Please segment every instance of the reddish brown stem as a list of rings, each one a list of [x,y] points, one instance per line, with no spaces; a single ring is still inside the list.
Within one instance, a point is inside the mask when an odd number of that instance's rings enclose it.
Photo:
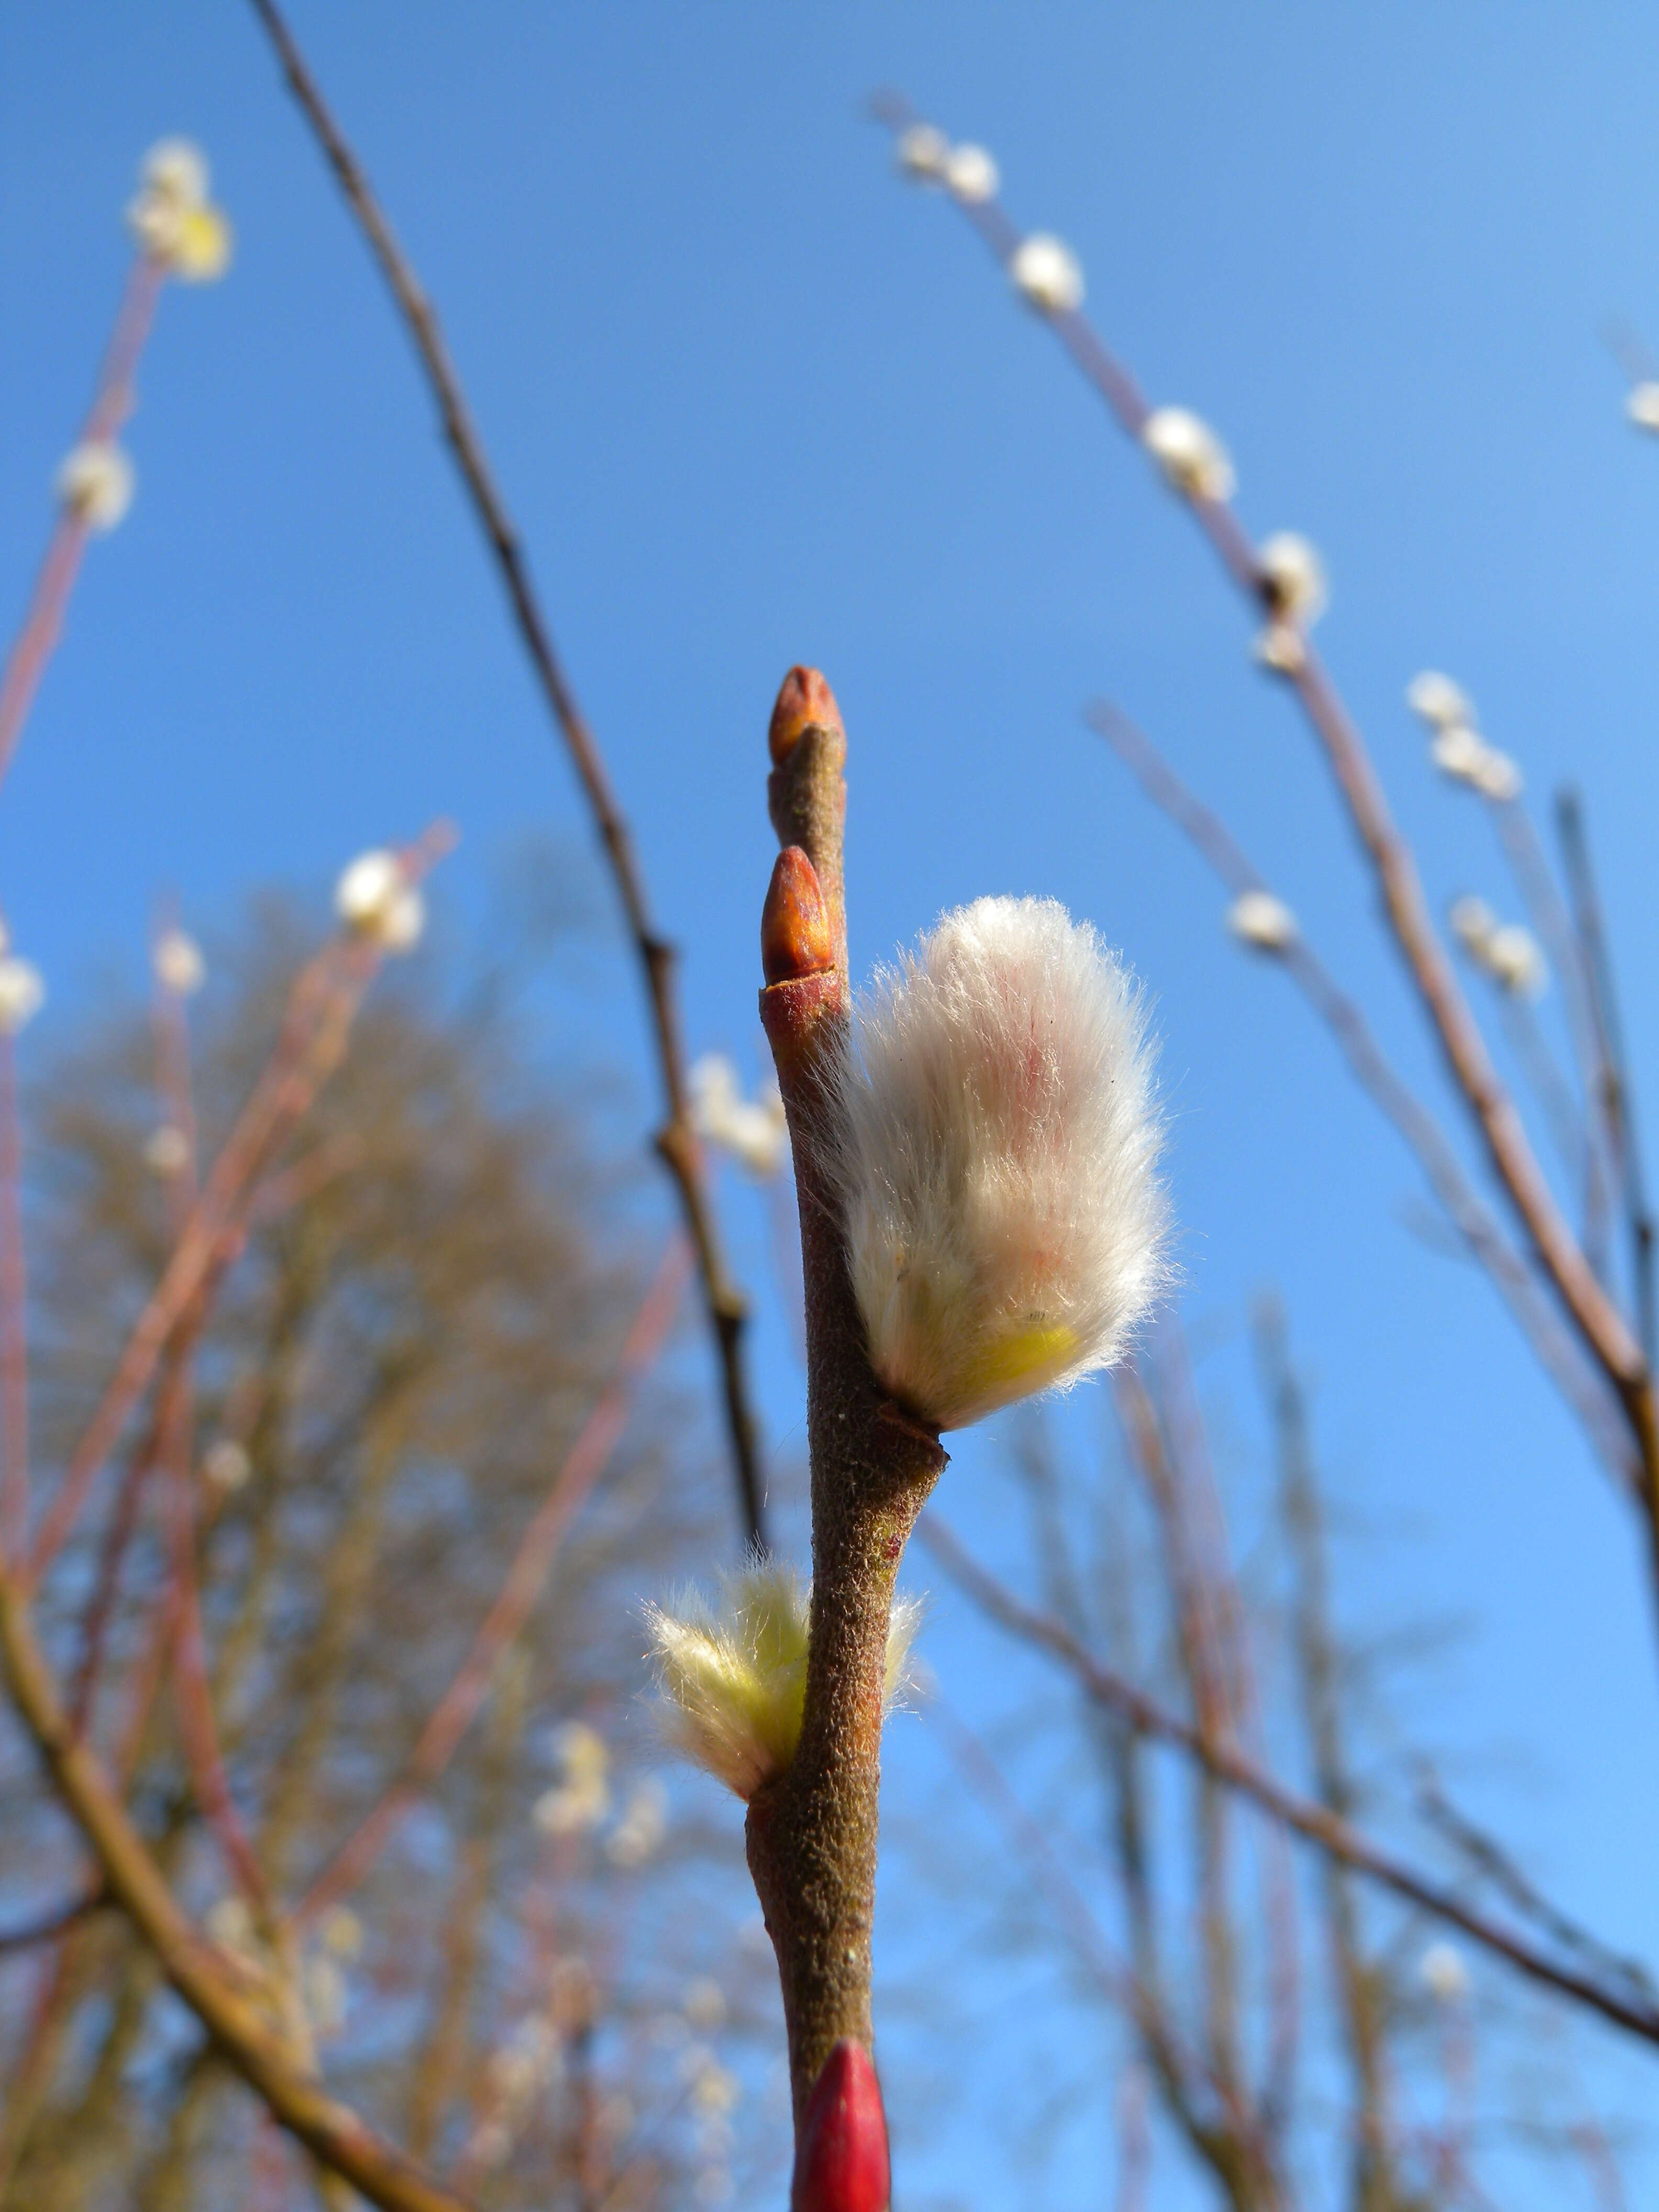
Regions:
[[[70,1703],[71,1722],[78,1732],[88,1726],[122,1568],[137,1525],[145,1490],[163,1445],[161,1412],[159,1407],[122,1480],[100,1550],[97,1577],[82,1617],[82,1656],[74,1680]],[[168,1185],[175,1237],[182,1234],[196,1198],[196,1134],[187,1028],[182,997],[158,976],[154,1008],[157,1095],[168,1125],[179,1130],[185,1140],[185,1163]]]
[[[232,1796],[212,1706],[201,1613],[197,1559],[197,1528],[192,1488],[191,1359],[198,1330],[187,1323],[179,1334],[161,1390],[158,1418],[161,1461],[166,1473],[167,1514],[173,1584],[178,1608],[172,1641],[173,1674],[182,1739],[194,1790],[234,1878],[262,1923],[270,1920],[271,1903],[262,1869]]]
[[[1613,1390],[1635,1444],[1656,1580],[1659,1580],[1659,1409],[1644,1350],[1618,1306],[1604,1290],[1556,1202],[1437,933],[1410,849],[1394,823],[1376,770],[1356,725],[1310,643],[1284,673],[1321,745],[1376,882],[1385,919],[1419,995],[1455,1086],[1464,1100],[1492,1168],[1566,1316]],[[1103,398],[1125,434],[1139,441],[1150,411],[1135,382],[1078,309],[1046,316],[1062,347]],[[1228,575],[1254,611],[1272,608],[1255,549],[1227,503],[1196,495],[1185,502]],[[995,199],[958,204],[1005,269],[1021,244],[1021,234]],[[916,118],[902,95],[886,95],[876,106],[881,119],[896,131]]]
[[[769,979],[760,1005],[788,1118],[800,1218],[805,1299],[813,1581],[806,1690],[801,1737],[791,1765],[752,1799],[745,1828],[749,1863],[777,1957],[783,1995],[798,2139],[814,2086],[839,2042],[871,2047],[870,1974],[886,1644],[896,1569],[916,1516],[946,1461],[937,1437],[888,1401],[872,1374],[848,1271],[833,1173],[836,1104],[830,1079],[848,1045],[849,1013],[842,880],[845,739],[829,688],[811,672],[794,671],[786,681],[780,710],[799,698],[804,712],[775,720],[769,811],[782,848],[761,927]]]
[[[764,1541],[763,1479],[742,1352],[747,1304],[728,1273],[690,1116],[674,975],[677,953],[653,923],[628,825],[615,799],[602,753],[555,647],[551,629],[532,584],[520,539],[499,491],[431,304],[273,0],[252,0],[288,82],[388,284],[414,344],[441,417],[444,431],[506,590],[512,612],[546,702],[581,783],[620,898],[645,983],[667,1115],[655,1142],[678,1192],[720,1360],[726,1414],[744,1528],[752,1544]]]
[[[371,939],[332,940],[301,973],[291,992],[282,1032],[252,1095],[209,1175],[157,1286],[146,1304],[38,1532],[23,1580],[26,1591],[36,1583],[63,1545],[134,1405],[148,1385],[163,1348],[227,1245],[240,1231],[252,1186],[306,1113],[343,1054],[357,1008],[380,964],[380,952]],[[407,879],[416,882],[446,847],[451,833],[440,824],[400,856]]]
[[[1361,1008],[1341,988],[1301,933],[1276,958],[1336,1040],[1356,1079],[1417,1157],[1439,1204],[1475,1259],[1486,1268],[1540,1362],[1579,1417],[1603,1462],[1634,1491],[1639,1490],[1640,1466],[1612,1395],[1546,1299],[1535,1275],[1480,1200],[1437,1121],[1404,1083],[1383,1054]],[[1189,839],[1233,896],[1268,887],[1220,819],[1183,784],[1144,732],[1115,707],[1103,703],[1090,709],[1086,719],[1130,769],[1147,795]]]
[[[65,507],[56,521],[25,619],[0,681],[0,780],[10,765],[43,673],[56,646],[88,535],[86,520]],[[161,261],[143,254],[132,264],[94,399],[81,434],[83,443],[102,443],[112,438],[132,408],[134,369],[151,325],[165,270]]]

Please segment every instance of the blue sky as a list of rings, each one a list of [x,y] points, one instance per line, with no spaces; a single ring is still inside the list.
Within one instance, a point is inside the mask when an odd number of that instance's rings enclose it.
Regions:
[[[1621,1941],[1659,1949],[1659,1913],[1639,1847],[1659,1818],[1653,1622],[1635,1536],[1484,1285],[1401,1225],[1416,1179],[1282,982],[1224,940],[1218,892],[1078,720],[1091,695],[1120,699],[1221,810],[1426,1091],[1443,1094],[1321,768],[1288,702],[1249,666],[1247,623],[1188,527],[944,203],[902,186],[860,103],[883,82],[999,156],[1013,216],[1073,242],[1098,322],[1155,398],[1196,406],[1226,434],[1249,528],[1300,527],[1325,551],[1334,588],[1322,638],[1438,897],[1468,887],[1513,903],[1483,819],[1432,780],[1401,694],[1420,665],[1450,668],[1541,796],[1565,775],[1585,788],[1622,970],[1638,1094],[1659,1070],[1652,874],[1659,451],[1632,436],[1600,326],[1621,313],[1657,337],[1659,19],[1629,5],[839,7],[306,4],[295,24],[434,294],[576,683],[605,745],[662,923],[683,942],[688,1035],[754,1063],[757,911],[770,857],[762,781],[764,718],[783,667],[805,658],[830,672],[852,736],[849,889],[855,967],[981,891],[1052,891],[1121,945],[1157,1001],[1188,1317],[1221,1341],[1206,1386],[1247,1443],[1261,1433],[1237,1326],[1254,1289],[1278,1285],[1311,1378],[1328,1468],[1357,1526],[1412,1533],[1349,1547],[1343,1589],[1360,1623],[1456,1612],[1472,1624],[1425,1723],[1559,1892]],[[246,9],[195,0],[125,7],[10,11],[0,42],[0,610],[21,611],[125,262],[119,216],[137,155],[164,131],[200,139],[239,236],[228,281],[165,298],[131,436],[139,495],[121,531],[95,546],[0,812],[0,897],[66,1021],[100,969],[139,973],[147,914],[163,884],[203,923],[271,877],[322,890],[353,850],[447,813],[464,829],[439,907],[476,913],[495,864],[529,834],[586,834],[399,332]],[[621,1144],[648,1130],[652,1084],[631,969],[605,963],[593,1037],[636,1077]],[[1012,2153],[978,2122],[917,2147],[916,2181],[943,2201]],[[988,1549],[998,1546],[995,1433],[962,1439],[946,1502]],[[799,1378],[770,1316],[758,1356],[773,1445],[798,1444]],[[975,1637],[943,1607],[934,1662],[972,1704],[985,1671]],[[768,1277],[764,1216],[732,1189],[730,1231],[750,1279]],[[1098,2202],[1079,2149],[1054,2202]]]

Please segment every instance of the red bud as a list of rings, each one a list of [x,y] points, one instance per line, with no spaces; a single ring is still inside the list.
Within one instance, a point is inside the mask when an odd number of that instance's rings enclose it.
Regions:
[[[769,725],[769,744],[774,765],[781,763],[805,729],[814,726],[839,730],[842,726],[839,708],[827,680],[817,670],[798,665],[788,672],[779,692]]]
[[[810,858],[801,848],[790,845],[779,854],[763,906],[761,933],[763,970],[766,983],[772,985],[822,973],[835,966],[835,951],[821,885]]]
[[[860,2042],[844,2038],[834,2045],[806,2103],[799,2133],[790,2212],[890,2212],[890,2171],[886,2126],[879,2086],[870,2056]]]

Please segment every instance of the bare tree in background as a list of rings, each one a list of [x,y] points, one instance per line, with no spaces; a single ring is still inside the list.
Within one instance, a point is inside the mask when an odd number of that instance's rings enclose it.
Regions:
[[[715,1495],[669,1444],[665,1408],[633,1416],[599,1489],[552,1559],[532,1617],[489,1657],[478,1719],[351,1881],[332,1880],[339,1849],[401,1781],[616,1364],[647,1277],[614,1226],[628,1190],[479,1000],[447,1009],[425,969],[378,1000],[268,1199],[195,1350],[194,1476],[204,1502],[196,1577],[219,1745],[259,1886],[240,1885],[197,1796],[178,1719],[157,1689],[153,1645],[174,1583],[161,1479],[141,1423],[41,1600],[39,1626],[181,1899],[252,1979],[278,1984],[343,2091],[395,2136],[497,2203],[656,2204],[729,2164],[738,2075],[714,2054],[753,1978],[732,1929],[690,1911],[707,1874],[696,1836],[676,1832],[655,1747],[638,1714],[635,1594],[711,1537]],[[264,2166],[280,2199],[292,2163],[216,2051],[166,1998],[153,1959],[119,1916],[96,1909],[64,1935],[6,1959],[5,2203],[58,2211],[131,2203],[160,2208],[224,2202]],[[165,1140],[151,1021],[118,1015],[41,1077],[35,1151],[37,1437],[43,1466],[71,1449],[105,1382],[85,1316],[136,1315],[167,1257],[185,1164]],[[216,978],[191,1087],[200,1144],[215,1152],[269,1046],[304,938],[293,915],[269,905]],[[46,1901],[65,1893],[79,1860],[15,1732],[5,1743],[4,1852]]]
[[[939,1436],[1056,1379],[1118,1359],[1152,1294],[1162,1223],[1139,1013],[1122,975],[1086,929],[1040,902],[985,902],[949,917],[874,1000],[854,1001],[844,902],[842,720],[816,671],[785,680],[769,729],[768,804],[781,851],[763,908],[763,1019],[782,1106],[684,1066],[673,975],[593,732],[582,715],[428,299],[272,0],[253,1],[284,76],[391,289],[554,724],[580,778],[644,983],[665,1111],[655,1147],[678,1196],[680,1229],[661,1255],[633,1246],[630,1180],[523,1062],[488,997],[447,1004],[428,970],[381,971],[411,950],[447,831],[360,855],[337,890],[337,927],[323,942],[276,908],[214,968],[204,1023],[191,1012],[207,969],[181,931],[158,930],[148,1018],[114,1017],[42,1076],[20,1107],[14,1041],[40,980],[17,954],[0,955],[0,1645],[16,1726],[1,1741],[0,2192],[9,2204],[167,2206],[353,2195],[403,2212],[568,2204],[583,2212],[777,2195],[786,2154],[748,2031],[775,2034],[774,1990],[720,1905],[735,1839],[677,1819],[630,1702],[639,1682],[638,1600],[678,1569],[730,1549],[715,1534],[686,1424],[646,1386],[693,1279],[718,1358],[722,1432],[745,1536],[762,1536],[762,1490],[744,1359],[744,1306],[723,1258],[708,1148],[775,1169],[787,1112],[801,1212],[816,1585],[761,1555],[729,1581],[724,1613],[690,1600],[651,1617],[686,1742],[748,1801],[748,1859],[781,1975],[799,2212],[884,2212],[887,2138],[872,2056],[872,1936],[881,1729],[913,1619],[893,1578],[912,1523],[945,1464]],[[1390,1804],[1368,1787],[1302,1398],[1279,1323],[1262,1324],[1284,1568],[1267,1598],[1235,1568],[1193,1382],[1173,1326],[1118,1370],[1124,1468],[1081,1488],[1030,1431],[1024,1458],[1041,1589],[1035,1601],[985,1570],[943,1521],[922,1519],[931,1552],[987,1619],[1064,1671],[1083,1721],[1067,1811],[1102,1805],[1103,1866],[1024,1810],[994,1755],[939,1704],[964,1780],[986,1796],[1121,2025],[1133,2063],[1100,2085],[1122,2146],[1121,2211],[1148,2202],[1164,2143],[1178,2139],[1218,2203],[1262,2212],[1316,2200],[1310,2171],[1332,2169],[1353,2212],[1488,2202],[1474,2129],[1471,1957],[1528,2018],[1594,2019],[1659,2046],[1659,1995],[1640,1966],[1556,1910],[1429,1774]],[[1466,1151],[1395,1074],[1362,1012],[1221,826],[1115,708],[1093,718],[1229,891],[1234,934],[1302,990],[1408,1146],[1444,1233],[1486,1270],[1659,1553],[1651,1237],[1628,1073],[1581,807],[1564,795],[1553,870],[1498,749],[1456,685],[1431,671],[1410,686],[1437,768],[1490,809],[1530,927],[1479,902],[1449,915],[1453,942],[1494,997],[1525,1098],[1500,1073],[1356,729],[1310,642],[1326,586],[1314,549],[1289,532],[1254,544],[1235,520],[1233,467],[1220,441],[1180,408],[1151,408],[1082,314],[1083,279],[1062,241],[1012,225],[984,151],[884,106],[914,177],[944,186],[1189,508],[1259,626],[1255,655],[1291,690],[1328,759],[1467,1126]],[[231,250],[199,154],[166,141],[145,163],[128,288],[0,697],[0,773],[13,757],[90,538],[117,525],[133,490],[118,437],[167,280],[210,281]],[[1620,2201],[1607,2136],[1570,2100],[1528,2117],[1603,2204]],[[1073,1205],[975,1213],[962,1189],[1010,1188],[1039,1165]],[[1565,994],[1559,1037],[1534,1013],[1547,949]]]

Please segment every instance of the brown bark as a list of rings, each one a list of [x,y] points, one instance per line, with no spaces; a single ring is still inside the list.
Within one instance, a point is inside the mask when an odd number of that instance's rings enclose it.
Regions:
[[[848,1273],[834,1179],[828,1168],[835,1109],[826,1078],[848,1046],[849,1005],[841,864],[845,741],[837,716],[788,731],[769,787],[772,817],[783,847],[763,934],[774,980],[762,991],[761,1007],[788,1117],[800,1215],[805,1298],[814,1588],[805,1712],[799,1746],[787,1771],[756,1795],[746,1823],[748,1860],[779,1961],[796,2120],[833,2045],[844,2036],[871,2048],[870,1973],[886,1644],[895,1580],[906,1540],[946,1459],[934,1432],[921,1426],[885,1397],[872,1372]],[[793,689],[822,714],[836,715],[827,686],[808,672],[793,672],[780,708]],[[802,851],[823,896],[822,913],[803,898]],[[799,926],[778,927],[780,902],[788,896]]]

